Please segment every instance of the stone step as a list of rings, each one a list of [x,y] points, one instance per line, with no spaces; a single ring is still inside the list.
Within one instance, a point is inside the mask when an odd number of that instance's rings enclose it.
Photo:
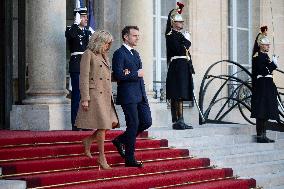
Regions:
[[[279,150],[284,149],[284,139],[278,139],[277,141],[276,139],[275,148],[277,149],[281,149]]]
[[[251,164],[247,164],[240,166],[231,166],[233,169],[235,174],[247,177],[252,177],[255,175],[265,175],[268,173],[273,174],[277,174],[280,172],[284,172],[284,160],[275,160],[277,161],[272,161],[259,163]]]
[[[196,148],[211,147],[222,146],[228,146],[242,144],[246,143],[250,143],[254,141],[254,137],[249,135],[215,135],[213,136],[209,136],[191,137],[187,137],[179,138],[178,140],[175,138],[168,138],[169,144],[171,146],[183,147],[192,148],[190,147]]]
[[[214,158],[213,156],[212,160],[212,164],[213,163],[219,166],[226,167],[238,166],[251,164],[255,163],[259,163],[275,161],[284,160],[284,150],[273,150],[269,151],[252,153],[238,154],[234,155],[224,156]]]
[[[280,187],[282,189],[284,188],[284,172],[279,172],[281,173],[274,174],[268,173],[264,175],[254,175],[254,179],[256,179],[257,183],[257,185],[265,187],[263,188],[266,189],[270,189],[276,187]]]
[[[284,187],[283,185],[279,185],[281,186],[276,186],[268,188],[269,189],[283,189]]]
[[[185,137],[189,138],[196,137],[204,136],[225,135],[255,135],[255,127],[253,126],[244,125],[236,124],[221,124],[223,125],[217,124],[206,124],[202,125],[194,126],[194,129],[186,130],[175,130],[171,129],[171,126],[167,127],[154,127],[154,126],[149,129],[149,133],[151,137],[152,136],[160,138],[168,138],[166,139],[173,138],[181,138]]]
[[[268,137],[273,139],[277,141],[278,140],[283,140],[284,138],[284,132],[269,131],[268,129],[267,134]]]
[[[14,180],[0,180],[0,188],[3,189],[25,189],[27,188],[26,183],[26,181]]]
[[[274,150],[275,148],[275,144],[271,143],[267,144],[251,143],[243,143],[245,144],[240,144],[224,146],[209,146],[197,147],[199,146],[193,147],[189,147],[188,150],[189,148],[191,154],[194,155],[201,157],[207,157],[211,158],[221,156],[225,156],[238,154],[249,153],[267,151]]]
[[[255,126],[247,125],[234,125],[230,124],[226,125],[205,124],[200,126],[194,126],[195,129],[178,131],[179,130],[173,130],[169,127],[151,128],[149,131],[149,135],[159,138],[167,138],[169,142],[169,146],[174,146],[180,148],[189,148],[190,154],[199,157],[207,157],[211,159],[211,164],[220,167],[232,167],[234,171],[234,174],[248,178],[256,178],[258,186],[264,186],[265,189],[284,189],[284,180],[283,176],[284,170],[284,133],[273,131],[267,131],[267,136],[272,139],[276,139],[275,143],[262,144],[254,142],[255,136]]]

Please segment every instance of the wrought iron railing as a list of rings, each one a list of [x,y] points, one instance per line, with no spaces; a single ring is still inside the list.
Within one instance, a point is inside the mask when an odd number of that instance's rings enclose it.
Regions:
[[[207,70],[204,75],[200,86],[199,97],[199,106],[202,113],[205,119],[201,119],[200,115],[199,122],[200,124],[209,123],[234,123],[229,121],[224,121],[227,115],[234,110],[238,109],[240,114],[247,122],[251,124],[255,124],[254,120],[250,119],[251,105],[250,103],[251,99],[251,75],[250,71],[240,64],[236,62],[228,60],[222,60],[212,64]],[[216,75],[215,73],[211,73],[211,70],[216,66],[221,64],[226,66],[231,65],[237,66],[239,71],[235,73],[228,75]],[[282,100],[281,96],[284,95],[280,90],[284,89],[280,87],[277,87],[278,93],[278,98],[280,118],[279,123],[284,123],[284,112]],[[217,90],[212,93],[212,88],[210,88],[210,94],[215,94],[209,99],[209,89],[216,80],[222,80],[220,87],[216,88],[216,86],[212,87]],[[225,89],[225,87],[231,87],[230,93],[224,96],[224,93],[222,93]],[[248,79],[242,79],[236,76],[240,73],[246,75]],[[284,71],[277,69],[276,71],[284,75]],[[212,110],[214,107],[214,114],[212,114]],[[205,100],[210,103],[205,103]]]

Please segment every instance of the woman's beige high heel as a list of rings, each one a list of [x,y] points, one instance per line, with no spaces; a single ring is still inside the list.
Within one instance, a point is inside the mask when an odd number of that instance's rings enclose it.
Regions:
[[[98,158],[97,161],[99,169],[100,171],[101,168],[105,170],[113,169],[107,164],[106,160],[102,161],[101,162],[100,158]]]
[[[90,158],[93,158],[93,156],[92,156],[90,151],[91,147],[91,143],[93,143],[88,139],[90,138],[86,138],[84,139],[83,139],[82,143],[83,143],[85,155]]]

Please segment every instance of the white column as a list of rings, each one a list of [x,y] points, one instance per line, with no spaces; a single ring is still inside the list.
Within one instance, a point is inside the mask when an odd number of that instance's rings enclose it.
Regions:
[[[66,67],[66,52],[64,32],[66,25],[66,1],[62,0],[27,0],[27,52],[28,74],[28,78],[29,88],[27,92],[27,99],[23,102],[26,104],[39,104],[62,103],[66,103],[66,91],[65,87]]]
[[[138,25],[140,32],[140,40],[138,44],[137,49],[141,57],[145,74],[144,78],[145,82],[146,91],[149,92],[153,90],[153,34],[153,1],[147,0],[121,0],[121,24],[122,28],[127,25]]]
[[[22,102],[26,105],[14,105],[11,112],[10,121],[12,130],[56,130],[71,129],[70,112],[70,104],[66,97],[66,61],[66,41],[64,36],[66,24],[66,0],[26,0],[26,42],[27,40],[26,48],[28,71],[28,83],[29,87],[27,91],[27,98]]]

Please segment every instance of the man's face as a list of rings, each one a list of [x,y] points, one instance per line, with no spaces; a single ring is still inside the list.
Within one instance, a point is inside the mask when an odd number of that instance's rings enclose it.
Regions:
[[[260,50],[263,52],[269,52],[270,46],[269,44],[265,45],[264,44],[260,45]]]
[[[80,15],[81,20],[80,24],[82,27],[86,27],[88,23],[88,19],[87,15]]]
[[[174,29],[178,31],[182,30],[184,26],[184,22],[178,21],[175,22],[174,21],[172,25],[173,29]]]
[[[137,46],[139,38],[139,31],[134,29],[130,29],[130,30],[129,34],[124,36],[125,41],[124,42],[131,47]]]

